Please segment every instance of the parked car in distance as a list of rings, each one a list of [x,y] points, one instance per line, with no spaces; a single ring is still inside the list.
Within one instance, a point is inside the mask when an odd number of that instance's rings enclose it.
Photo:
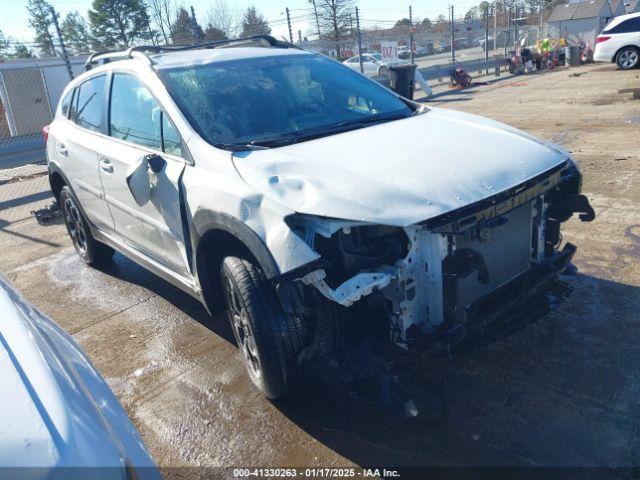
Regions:
[[[640,66],[640,13],[630,13],[632,14],[622,15],[615,17],[606,25],[601,34],[597,36],[596,41],[593,58],[597,62],[607,62],[616,63],[621,70],[628,70]]]
[[[398,50],[398,58],[403,60],[407,60],[410,58],[411,52],[409,48],[407,47],[399,47]]]
[[[62,208],[68,231],[79,256],[90,265],[109,260],[115,249],[202,301],[212,314],[226,310],[251,381],[270,399],[285,395],[299,386],[309,360],[331,353],[354,318],[365,319],[367,328],[403,350],[457,345],[487,326],[524,318],[538,318],[567,291],[557,275],[568,266],[576,247],[563,243],[559,225],[577,212],[585,222],[595,217],[586,197],[580,194],[581,177],[576,164],[565,150],[498,122],[452,110],[428,107],[404,98],[335,61],[266,36],[217,43],[223,47],[144,47],[95,55],[88,60],[89,69],[66,86],[48,134],[47,152],[52,190]]]
[[[386,62],[382,60],[381,54],[377,53],[367,53],[362,55],[363,74],[370,77],[377,76],[384,76],[388,74],[390,66],[401,62]],[[359,72],[360,72],[360,57],[356,55],[344,61],[343,64],[348,67]]]
[[[456,50],[460,50],[464,49],[469,48],[468,41],[464,38],[458,38],[454,40],[454,45]]]
[[[414,56],[417,57],[422,57],[427,55],[427,48],[424,46],[416,46],[414,53]]]
[[[0,469],[2,478],[71,478],[69,467],[73,468],[77,478],[126,479],[157,479],[161,478],[138,433],[106,383],[73,339],[54,322],[28,303],[8,281],[0,275],[0,392]]]

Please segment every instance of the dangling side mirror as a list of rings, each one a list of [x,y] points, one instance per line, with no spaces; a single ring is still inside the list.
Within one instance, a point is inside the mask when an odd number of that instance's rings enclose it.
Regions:
[[[131,166],[127,173],[126,182],[131,193],[138,206],[142,206],[150,201],[151,187],[149,176],[149,169],[156,174],[162,171],[167,162],[160,155],[154,154],[148,154],[140,158],[137,163]]]

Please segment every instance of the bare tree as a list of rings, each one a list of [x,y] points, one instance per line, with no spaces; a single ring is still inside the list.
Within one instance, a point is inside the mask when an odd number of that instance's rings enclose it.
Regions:
[[[241,14],[235,9],[229,6],[226,0],[215,0],[209,9],[207,15],[208,25],[224,33],[225,38],[235,38],[239,29],[239,25],[241,21]]]
[[[333,42],[336,53],[336,57],[340,60],[343,60],[343,46],[344,40],[348,39],[351,31],[350,27],[351,21],[350,15],[354,8],[354,0],[316,0],[318,10],[318,14],[322,33]]]
[[[171,0],[147,0],[149,7],[151,19],[163,37],[165,44],[170,43],[173,31],[172,30],[174,13],[176,10],[175,6]]]

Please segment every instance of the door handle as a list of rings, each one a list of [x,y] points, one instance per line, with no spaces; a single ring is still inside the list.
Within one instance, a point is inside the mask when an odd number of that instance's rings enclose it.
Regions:
[[[68,151],[64,144],[61,143],[57,145],[57,150],[58,154],[64,157],[68,157]]]
[[[104,172],[109,173],[113,173],[114,169],[113,165],[109,159],[105,158],[101,158],[99,162],[100,163],[100,167]]]

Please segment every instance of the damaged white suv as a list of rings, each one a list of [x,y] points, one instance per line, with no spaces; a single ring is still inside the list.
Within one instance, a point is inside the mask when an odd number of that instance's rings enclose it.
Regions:
[[[309,359],[334,349],[341,328],[357,315],[369,319],[371,328],[383,328],[389,341],[405,349],[455,345],[482,328],[543,314],[552,300],[562,297],[568,287],[557,279],[576,250],[570,243],[561,248],[560,224],[577,212],[586,222],[595,216],[586,198],[580,194],[581,176],[568,153],[503,124],[467,114],[422,106],[403,98],[337,62],[266,37],[192,47],[137,47],[124,52],[95,54],[88,62],[88,70],[68,85],[48,131],[47,149],[52,190],[59,201],[74,246],[84,261],[92,265],[110,258],[115,249],[202,301],[211,313],[226,309],[252,381],[271,399],[294,390]]]

